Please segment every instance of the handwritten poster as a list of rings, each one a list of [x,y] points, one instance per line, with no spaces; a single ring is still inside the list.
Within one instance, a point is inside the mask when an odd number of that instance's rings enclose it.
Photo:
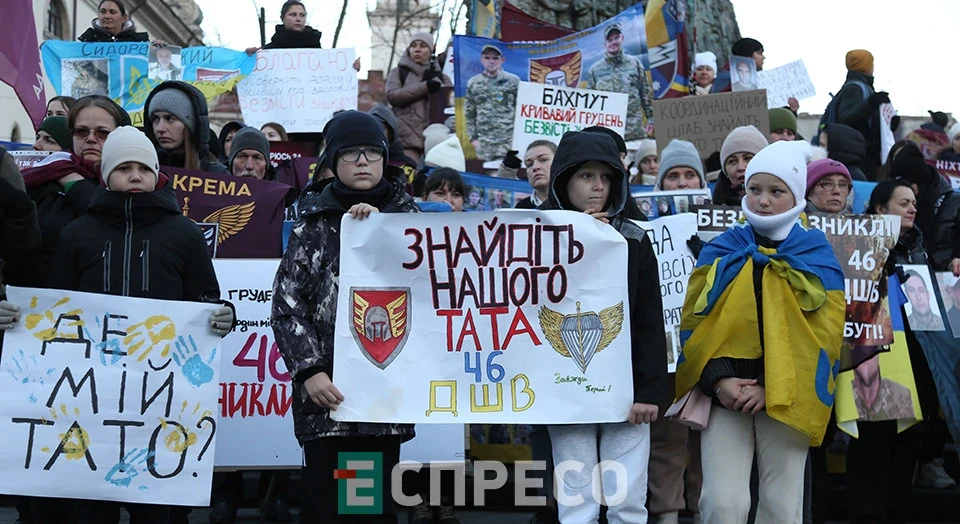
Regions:
[[[626,241],[616,230],[582,213],[515,211],[507,213],[411,214],[402,221],[378,213],[362,221],[343,218],[341,268],[334,359],[339,385],[345,399],[333,416],[339,420],[420,423],[522,423],[539,424],[625,421],[633,398],[630,347]]]
[[[667,342],[667,371],[673,374],[676,370],[676,361],[680,350],[679,329],[683,304],[686,294],[687,282],[696,264],[696,260],[686,243],[697,231],[697,216],[692,213],[684,213],[673,216],[669,216],[650,221],[635,221],[636,224],[647,231],[657,256],[664,320]]]
[[[0,429],[4,446],[0,447],[0,493],[8,494],[196,506],[209,505],[217,428],[217,387],[220,364],[220,338],[210,333],[208,320],[213,304],[164,301],[52,290],[7,288],[8,301],[20,306],[23,318],[15,328],[5,331],[0,373]]]
[[[325,124],[337,110],[357,109],[358,86],[356,72],[353,68],[354,48],[337,49],[288,49],[262,50],[257,53],[255,67],[248,77],[237,85],[240,107],[246,125],[258,128],[269,122],[278,122],[289,132],[321,132]]]
[[[816,92],[802,59],[774,68],[756,71],[758,87],[767,91],[768,108],[784,107],[788,105],[788,99],[792,97],[800,100],[815,96]]]
[[[558,85],[524,82],[520,82],[517,97],[516,111],[513,132],[513,149],[524,152],[530,143],[536,140],[548,140],[558,144],[563,134],[568,131],[579,131],[586,127],[601,126],[611,128],[623,137],[625,128],[624,116],[627,112],[628,94],[569,88]]]
[[[724,93],[703,96],[666,99],[653,101],[654,117],[656,124],[656,136],[658,151],[662,151],[672,139],[677,138],[692,142],[697,148],[702,158],[706,158],[712,153],[720,150],[725,139],[730,132],[737,127],[749,125],[755,126],[766,136],[769,131],[769,124],[767,100],[764,90]]]

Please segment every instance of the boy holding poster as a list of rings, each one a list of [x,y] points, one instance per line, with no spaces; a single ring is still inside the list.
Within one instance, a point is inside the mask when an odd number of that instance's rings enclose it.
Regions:
[[[396,522],[397,514],[393,501],[389,471],[398,463],[401,442],[413,438],[413,426],[408,424],[338,422],[329,415],[343,400],[343,396],[333,382],[333,351],[340,267],[340,225],[344,212],[363,220],[373,212],[414,213],[420,210],[402,188],[391,183],[383,174],[388,161],[388,145],[382,124],[372,115],[356,111],[346,111],[329,120],[323,132],[326,139],[325,162],[335,175],[332,179],[315,180],[306,190],[299,203],[299,218],[293,228],[275,279],[272,309],[273,327],[277,343],[293,381],[294,429],[304,453],[300,522],[341,523],[338,513],[338,482],[335,477],[340,452],[382,452],[382,516],[370,516],[366,522]]]
[[[647,471],[650,445],[648,424],[657,419],[659,404],[666,390],[666,338],[662,316],[662,304],[656,256],[651,243],[645,232],[623,215],[630,194],[626,172],[613,139],[602,133],[568,132],[562,137],[551,167],[550,198],[541,208],[584,212],[617,229],[628,241],[628,276],[634,403],[623,408],[627,422],[617,423],[550,426],[549,431],[553,446],[554,464],[560,464],[566,460],[576,460],[585,464],[580,471],[566,470],[558,480],[558,509],[560,522],[596,522],[601,507],[592,495],[594,488],[593,468],[601,461],[615,460],[626,469],[626,486],[616,486],[617,493],[626,492],[626,497],[618,504],[607,501],[610,505],[607,517],[610,522],[646,522]],[[564,504],[564,500],[578,499],[578,495],[583,498],[582,503]]]

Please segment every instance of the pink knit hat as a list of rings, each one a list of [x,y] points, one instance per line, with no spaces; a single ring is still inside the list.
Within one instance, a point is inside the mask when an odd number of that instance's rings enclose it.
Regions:
[[[807,171],[806,194],[808,195],[817,182],[824,177],[835,174],[841,174],[845,176],[852,185],[852,178],[848,170],[845,165],[835,160],[828,158],[812,162],[807,165]]]

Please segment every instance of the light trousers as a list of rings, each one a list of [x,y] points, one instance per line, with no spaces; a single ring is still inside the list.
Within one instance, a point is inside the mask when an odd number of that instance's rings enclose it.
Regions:
[[[646,500],[647,494],[647,473],[650,448],[650,430],[648,424],[606,423],[573,425],[548,426],[553,449],[559,520],[563,524],[591,524],[598,523],[601,501],[608,506],[607,521],[611,524],[645,524],[647,520]]]
[[[770,417],[763,411],[754,416],[744,414],[713,405],[708,424],[701,436],[703,483],[699,506],[703,524],[739,524],[747,522],[751,504],[750,491],[751,471],[755,452],[759,470],[759,498],[755,524],[775,524],[802,523],[802,511],[804,469],[810,437]]]

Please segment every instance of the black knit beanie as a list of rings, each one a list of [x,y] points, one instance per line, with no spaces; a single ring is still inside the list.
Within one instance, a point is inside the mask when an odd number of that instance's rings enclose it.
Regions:
[[[336,167],[340,149],[365,145],[382,147],[383,151],[383,165],[387,166],[389,149],[383,127],[377,118],[361,111],[349,110],[336,115],[327,123],[323,131],[326,143],[324,154],[327,166],[337,175]]]
[[[915,183],[919,186],[923,186],[929,184],[934,178],[935,171],[932,172],[930,167],[926,162],[922,152],[916,147],[905,147],[899,151],[893,160],[890,173],[891,177],[904,179],[911,183]]]

